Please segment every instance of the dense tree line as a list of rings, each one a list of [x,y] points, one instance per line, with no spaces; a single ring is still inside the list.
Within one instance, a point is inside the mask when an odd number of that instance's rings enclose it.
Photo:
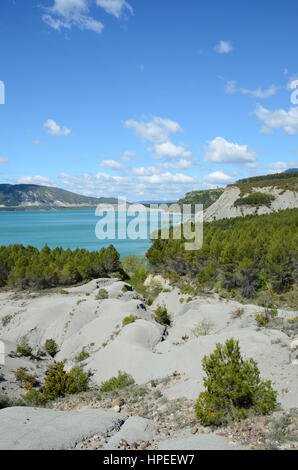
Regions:
[[[59,247],[52,250],[46,245],[40,252],[37,248],[31,246],[25,247],[22,245],[17,244],[13,245],[0,247],[0,288],[6,285],[10,286],[24,288],[42,288],[72,285],[87,280],[103,277],[107,277],[112,273],[116,273],[121,276],[124,276],[124,272],[121,266],[119,253],[112,245],[107,248],[103,248],[99,251],[90,252],[85,249],[77,249],[73,251],[69,249],[65,250]]]
[[[154,270],[166,274],[195,277],[199,283],[213,285],[219,282],[227,290],[238,288],[243,296],[250,297],[256,294],[258,290],[269,285],[277,292],[285,291],[298,281],[298,208],[260,216],[250,216],[220,220],[204,224],[204,240],[202,248],[196,251],[184,251],[185,239],[175,240],[171,239],[172,229],[170,233],[170,240],[156,239],[147,253],[148,260]]]
[[[292,171],[294,172],[284,173],[279,173],[266,175],[256,176],[248,178],[238,180],[236,184],[238,183],[242,184],[243,183],[253,183],[262,181],[266,180],[267,181],[276,181],[285,180],[291,178],[295,178],[295,180],[298,176],[298,171]]]
[[[270,207],[271,203],[275,200],[275,196],[268,194],[259,192],[255,192],[247,196],[242,198],[238,198],[234,203],[235,207],[244,205],[255,206],[257,207],[261,205],[266,205],[264,206]]]

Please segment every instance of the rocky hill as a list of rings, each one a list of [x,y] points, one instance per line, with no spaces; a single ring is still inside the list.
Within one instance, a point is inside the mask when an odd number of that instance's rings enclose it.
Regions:
[[[281,210],[298,208],[298,172],[289,172],[285,173],[256,177],[240,180],[234,184],[228,185],[222,194],[205,212],[205,221],[209,221],[255,214],[258,215],[275,212]]]
[[[203,206],[205,210],[215,202],[222,194],[224,190],[220,188],[216,188],[218,189],[204,190],[199,190],[193,191],[186,193],[185,197],[176,202],[180,205],[186,204],[190,204],[193,206],[196,204],[203,204]],[[192,207],[193,211],[194,211],[195,207]]]
[[[108,204],[117,204],[117,199],[113,198],[98,198],[79,195],[59,188],[28,184],[13,185],[7,184],[2,184],[0,187],[0,210],[33,210],[49,208],[53,209],[74,208],[95,208],[99,203]]]

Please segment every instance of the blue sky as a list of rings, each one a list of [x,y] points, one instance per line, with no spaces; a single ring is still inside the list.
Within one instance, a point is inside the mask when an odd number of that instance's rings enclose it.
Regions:
[[[161,0],[2,0],[0,6],[0,81],[5,85],[5,104],[0,104],[0,174],[2,183],[33,183],[57,186],[83,194],[99,196],[125,196],[131,201],[177,199],[190,190],[222,186],[243,177],[280,171],[298,165],[298,108],[295,90],[289,88],[298,78],[297,48],[298,44],[297,20],[298,4],[290,0],[237,0]]]

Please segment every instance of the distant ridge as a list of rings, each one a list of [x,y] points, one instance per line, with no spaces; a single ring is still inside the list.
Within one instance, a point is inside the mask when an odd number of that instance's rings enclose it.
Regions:
[[[298,172],[298,168],[292,168],[285,170],[284,173],[287,173]]]
[[[73,209],[94,208],[99,204],[117,204],[118,200],[115,198],[107,198],[103,197],[99,198],[83,196],[69,191],[54,187],[29,184],[9,185],[11,184],[0,184],[0,210],[31,210],[60,209]]]

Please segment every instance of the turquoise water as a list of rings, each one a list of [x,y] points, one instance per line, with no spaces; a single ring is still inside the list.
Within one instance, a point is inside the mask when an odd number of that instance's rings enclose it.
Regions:
[[[89,251],[98,250],[103,247],[107,247],[112,243],[118,251],[122,257],[131,254],[144,255],[151,245],[149,234],[150,230],[157,228],[157,225],[149,228],[149,219],[147,225],[148,231],[146,239],[138,239],[134,240],[128,239],[123,240],[115,239],[98,240],[95,234],[95,228],[101,217],[95,215],[95,210],[62,210],[60,211],[9,212],[0,212],[0,246],[18,243],[25,246],[30,245],[34,246],[40,249],[46,244],[51,248],[59,247],[72,249],[81,248],[89,249]],[[157,224],[160,227],[162,223],[160,213]],[[118,225],[116,222],[115,232],[118,233]],[[128,218],[127,226],[132,218]],[[146,217],[146,214],[142,214],[142,218]]]

